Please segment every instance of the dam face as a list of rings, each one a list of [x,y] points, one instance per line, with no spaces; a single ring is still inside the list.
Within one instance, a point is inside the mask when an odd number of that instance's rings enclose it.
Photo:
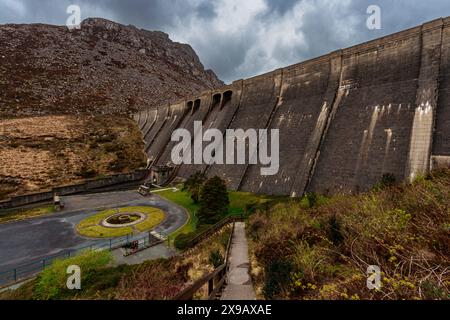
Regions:
[[[171,142],[171,133],[178,128],[186,128],[193,136],[194,121],[202,121],[205,129],[214,128],[224,132],[230,129],[280,129],[280,167],[277,175],[261,176],[259,165],[180,165],[177,176],[187,178],[196,171],[204,171],[209,176],[219,176],[226,180],[231,189],[267,194],[301,196],[306,192],[331,193],[361,192],[370,189],[386,174],[394,175],[398,181],[410,181],[434,168],[450,166],[450,18],[436,20],[411,29],[252,78],[238,81],[217,90],[205,92],[199,96],[169,106],[153,107],[134,116],[144,136],[148,156],[152,165],[171,165],[171,152],[175,143]]]

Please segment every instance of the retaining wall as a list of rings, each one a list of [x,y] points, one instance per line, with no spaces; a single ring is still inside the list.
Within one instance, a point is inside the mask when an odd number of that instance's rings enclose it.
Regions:
[[[44,192],[19,196],[0,202],[0,210],[5,209],[10,209],[45,201],[51,201],[54,195],[58,195],[62,196],[94,191],[98,189],[131,182],[139,181],[145,178],[147,174],[147,170],[138,170],[132,173],[119,174],[99,179],[87,180],[86,182],[74,185],[62,186],[53,188],[51,191]]]

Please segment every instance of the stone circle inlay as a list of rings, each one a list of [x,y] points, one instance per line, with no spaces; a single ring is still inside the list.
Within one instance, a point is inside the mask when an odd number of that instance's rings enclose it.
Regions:
[[[140,223],[144,221],[147,217],[145,214],[137,212],[121,212],[123,213],[118,213],[110,216],[102,220],[101,224],[103,227],[110,228],[120,228],[132,226]]]

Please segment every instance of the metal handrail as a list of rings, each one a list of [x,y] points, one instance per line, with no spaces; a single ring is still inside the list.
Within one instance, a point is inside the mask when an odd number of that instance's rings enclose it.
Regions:
[[[186,245],[187,249],[184,251],[187,251],[208,237],[215,233],[226,225],[237,221],[241,221],[245,218],[243,214],[238,214],[240,215],[229,216],[220,221],[211,227],[205,230],[199,234],[189,241]]]
[[[236,222],[242,220],[243,216],[241,214],[240,218],[242,219],[237,219],[237,217],[229,217],[223,220],[218,224],[211,228],[213,229],[221,223],[226,221],[233,222],[233,224],[230,236],[228,240],[225,256],[225,261],[222,265],[217,268],[212,272],[204,276],[193,284],[183,290],[173,298],[177,300],[185,301],[192,300],[197,292],[207,284],[208,284],[208,300],[213,300],[217,294],[223,287],[226,281],[226,277],[228,273],[229,269],[229,260]],[[223,224],[222,227],[226,225],[227,224]]]

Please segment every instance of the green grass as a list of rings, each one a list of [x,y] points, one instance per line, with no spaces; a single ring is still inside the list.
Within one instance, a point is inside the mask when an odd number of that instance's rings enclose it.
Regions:
[[[165,214],[162,210],[154,208],[141,208],[137,210],[135,210],[142,213],[147,214],[147,219],[141,223],[137,224],[135,227],[138,231],[143,232],[148,231],[154,228],[160,224],[162,223],[165,218]]]
[[[81,227],[77,227],[77,232],[81,235],[85,237],[92,238],[113,238],[122,237],[133,233],[133,229],[131,227],[117,228],[106,228],[98,225],[94,225],[94,226],[85,227],[79,228]]]
[[[169,241],[172,243],[177,236],[181,234],[186,234],[191,233],[195,231],[197,226],[197,219],[195,215],[199,207],[199,206],[194,203],[191,198],[188,192],[179,190],[175,192],[172,190],[165,190],[156,194],[184,208],[188,211],[189,215],[189,219],[187,223],[182,227],[169,236]]]
[[[52,204],[47,206],[40,207],[29,209],[23,209],[15,211],[12,212],[2,216],[0,216],[0,224],[16,221],[19,221],[37,217],[48,215],[53,213],[56,212],[55,208]]]
[[[125,207],[123,208],[105,210],[95,215],[85,219],[78,224],[76,229],[79,234],[86,237],[95,238],[112,238],[125,236],[133,233],[134,229],[132,227],[114,228],[107,228],[100,225],[101,222],[106,218],[117,213],[128,212],[135,212],[142,213],[147,215],[147,219],[141,223],[134,226],[138,232],[149,231],[164,221],[165,215],[163,211],[159,209],[151,207]]]
[[[241,192],[233,191],[229,193],[230,205],[229,214],[232,215],[238,214],[245,213],[249,205],[258,204],[262,204],[280,198],[280,197],[252,194],[254,193]]]
[[[167,190],[156,194],[186,209],[190,215],[188,223],[170,236],[171,241],[181,234],[186,234],[194,232],[197,228],[197,219],[195,215],[199,208],[199,205],[195,204],[187,191],[183,191],[179,190],[174,192],[173,190]],[[279,198],[270,196],[252,194],[251,193],[231,191],[229,193],[230,203],[229,214],[232,215],[240,214],[245,212],[248,205],[255,204],[260,204]]]
[[[152,260],[136,265],[116,265],[107,251],[86,251],[79,255],[66,260],[61,260],[51,266],[43,273],[33,280],[24,284],[17,289],[0,292],[0,300],[106,300],[128,300],[164,300],[171,299],[190,283],[192,283],[213,270],[210,259],[211,252],[220,251],[223,257],[231,230],[229,226],[196,247],[192,253],[183,256],[179,255],[165,259]],[[81,290],[67,290],[66,281],[69,276],[66,272],[68,265],[77,265],[81,267]]]
[[[60,299],[67,295],[73,294],[73,291],[67,289],[66,281],[68,277],[67,272],[68,266],[74,265],[79,266],[82,271],[81,274],[81,284],[86,283],[99,269],[104,268],[113,260],[112,254],[108,251],[88,251],[73,258],[62,260],[58,260],[52,263],[52,265],[44,270],[37,279],[37,282],[33,291],[33,298],[39,300],[51,300]]]

